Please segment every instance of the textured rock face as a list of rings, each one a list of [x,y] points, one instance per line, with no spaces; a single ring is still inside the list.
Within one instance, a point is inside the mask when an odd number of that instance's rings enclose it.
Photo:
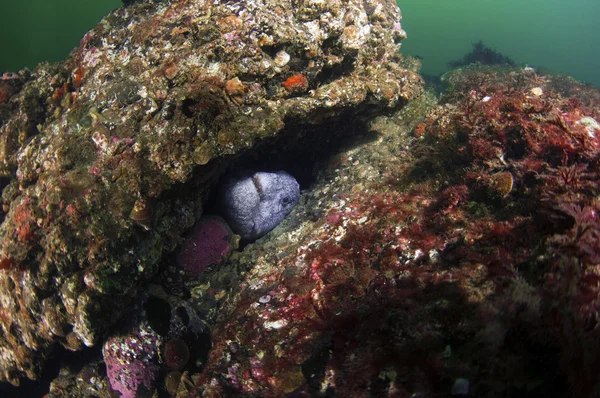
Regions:
[[[157,376],[159,368],[156,364],[158,356],[158,347],[161,342],[160,337],[156,335],[148,325],[142,324],[128,335],[112,337],[106,341],[103,347],[103,355],[107,370],[107,376],[114,391],[120,392],[123,398],[134,398],[141,395],[143,390],[149,390]]]
[[[595,397],[600,389],[598,339],[600,243],[600,137],[592,121],[600,120],[600,91],[563,77],[541,76],[528,69],[477,66],[456,70],[445,76],[450,88],[439,103],[428,93],[391,116],[381,116],[359,127],[365,130],[314,165],[317,173],[293,210],[273,232],[232,255],[226,265],[199,274],[185,299],[176,300],[162,273],[154,278],[144,307],[149,322],[165,340],[159,356],[160,372],[152,387],[158,395],[185,397],[400,397],[465,395],[487,398],[503,396]],[[80,370],[62,369],[47,398],[90,396],[109,397],[108,384],[94,362]],[[80,382],[92,376],[96,379],[92,391]]]
[[[111,13],[81,40],[81,45],[65,62],[2,76],[0,87],[0,168],[3,204],[0,231],[0,380],[17,384],[22,377],[37,378],[50,349],[59,344],[72,351],[100,343],[110,327],[122,317],[140,286],[157,272],[160,263],[170,261],[166,254],[176,248],[184,231],[192,226],[201,213],[203,196],[229,158],[224,155],[237,155],[294,124],[316,123],[351,110],[357,120],[366,111],[399,107],[420,90],[419,77],[399,66],[398,44],[405,36],[399,24],[400,14],[393,0],[307,1],[217,1],[183,0],[168,2],[139,2]]]
[[[378,117],[369,125],[373,139],[360,138],[318,167],[319,175],[275,233],[247,246],[221,273],[240,271],[239,285],[210,283],[223,304],[211,327],[213,339],[209,359],[192,392],[197,396],[284,397],[322,397],[511,396],[515,395],[596,397],[600,388],[597,365],[600,251],[600,136],[581,121],[585,117],[600,121],[600,91],[565,78],[541,76],[530,70],[489,68],[478,65],[446,75],[450,88],[440,103],[428,108],[429,95],[423,96],[392,117]],[[210,282],[227,279],[217,274]]]

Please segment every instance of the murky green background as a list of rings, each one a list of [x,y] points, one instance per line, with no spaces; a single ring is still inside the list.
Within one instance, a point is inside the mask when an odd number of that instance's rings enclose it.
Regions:
[[[24,67],[34,68],[40,61],[58,61],[64,59],[73,48],[77,46],[81,37],[97,23],[105,15],[112,10],[122,5],[121,0],[1,0],[0,11],[0,74],[7,70],[16,71]]]
[[[439,74],[446,70],[448,61],[458,59],[471,50],[471,43],[480,40],[516,61],[571,75],[579,79],[600,86],[600,0],[398,0],[403,13],[403,26],[410,37],[403,43],[403,52],[423,57],[423,74]],[[32,69],[39,61],[57,61],[63,59],[85,33],[109,11],[121,5],[120,0],[20,0],[16,1],[2,1],[0,16],[0,73],[7,70],[14,71],[26,66]]]
[[[448,61],[458,59],[471,50],[471,43],[481,40],[487,45],[508,56],[518,63],[527,63],[534,67],[543,67],[553,71],[567,74],[600,87],[600,0],[397,0],[403,14],[402,24],[409,37],[403,43],[402,52],[423,57],[423,74],[438,74],[445,70]]]

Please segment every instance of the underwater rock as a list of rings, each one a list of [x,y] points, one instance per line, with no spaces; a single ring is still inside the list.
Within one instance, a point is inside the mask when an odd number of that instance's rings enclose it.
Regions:
[[[159,369],[158,362],[159,346],[162,342],[162,338],[146,323],[142,323],[129,333],[124,334],[109,338],[103,345],[103,355],[106,366],[108,379],[113,390],[120,392],[122,398],[135,398],[152,392],[152,386],[158,374]]]
[[[153,295],[138,300],[138,305],[129,313],[130,319],[124,330],[115,334],[107,339],[102,348],[102,354],[106,368],[106,375],[113,390],[120,392],[122,397],[151,396],[158,383],[156,378],[167,370],[181,370],[188,366],[195,368],[187,362],[202,360],[206,355],[208,330],[196,311],[188,302],[165,294],[161,289],[155,286],[150,290]],[[65,371],[64,376],[70,373]]]
[[[230,227],[221,217],[215,216],[204,216],[199,220],[188,238],[179,251],[177,258],[179,263],[184,269],[187,275],[192,276],[197,276],[211,265],[218,265],[227,259],[232,251],[237,247],[237,242]]]
[[[600,137],[590,135],[580,116],[600,117],[600,91],[560,77],[541,76],[525,69],[468,67],[449,75],[452,86],[437,105],[429,93],[391,117],[378,117],[367,128],[377,139],[349,141],[334,158],[314,166],[319,173],[292,214],[301,221],[245,247],[242,252],[230,259],[231,266],[210,280],[211,297],[217,297],[219,312],[211,318],[212,347],[207,364],[196,376],[196,396],[299,396],[463,396],[492,397],[522,394],[549,397],[591,397],[600,387],[598,338],[600,205]],[[240,282],[235,288],[220,275],[238,270]],[[543,97],[531,95],[531,87],[543,87]],[[582,100],[560,94],[565,89],[579,94]]]
[[[164,358],[166,366],[173,369],[180,369],[184,367],[188,361],[190,356],[189,349],[185,341],[181,339],[173,339],[168,341],[165,345],[164,350]]]
[[[253,174],[228,178],[221,187],[219,196],[224,215],[234,231],[244,239],[253,240],[260,238],[279,224],[297,203],[300,195],[299,185],[294,177],[283,171],[277,172],[257,172]]]
[[[469,53],[464,55],[462,59],[449,62],[448,65],[452,68],[456,68],[476,63],[479,63],[485,65],[503,65],[514,66],[515,62],[510,58],[489,47],[480,40],[472,44],[472,51]]]
[[[202,202],[213,183],[214,164],[225,167],[229,161],[259,144],[272,145],[285,127],[289,144],[301,138],[294,126],[316,124],[329,118],[350,116],[361,121],[379,112],[400,107],[422,91],[420,76],[404,67],[398,48],[405,35],[400,24],[400,12],[394,0],[358,0],[321,2],[280,0],[236,1],[175,0],[167,2],[144,0],[115,10],[82,38],[79,45],[64,62],[40,65],[32,72],[22,71],[3,82],[0,124],[0,173],[3,185],[0,236],[0,302],[0,380],[18,384],[21,378],[38,379],[49,355],[58,344],[75,350],[99,344],[119,321],[141,288],[158,272],[160,265],[202,213]],[[49,305],[42,305],[41,298],[49,298]]]
[[[186,342],[170,364],[177,367],[190,355],[182,370],[171,370],[164,356],[160,374],[166,376],[153,384],[179,396],[227,397],[338,396],[448,396],[453,390],[470,395],[483,398],[503,396],[588,397],[600,389],[598,342],[600,203],[600,139],[581,122],[582,115],[600,121],[600,91],[559,76],[541,76],[527,69],[472,66],[447,74],[450,87],[439,104],[431,92],[390,117],[380,115],[340,148],[338,153],[315,164],[316,175],[282,229],[248,245],[229,259],[231,266],[215,268],[178,299],[161,290],[158,275],[147,288],[157,295],[145,301],[149,324],[166,341],[179,338]],[[60,288],[67,315],[55,310],[61,303],[51,296],[42,300],[45,323],[39,323],[40,333],[65,334],[64,340],[71,341],[67,318],[81,304],[86,315],[77,325],[99,320],[98,311],[120,306],[77,296],[83,284],[101,283],[76,273]],[[168,211],[186,215],[181,223],[154,225],[151,231],[135,223],[135,229],[147,234],[163,234],[167,225],[179,232],[191,228],[198,212],[184,198],[186,189],[198,200],[196,185],[185,183],[169,194],[178,201],[157,198],[152,216],[162,221]],[[37,313],[34,278],[25,272],[11,284],[0,278],[4,291],[24,292],[27,299],[14,304],[23,320]],[[26,239],[32,202],[19,202],[20,236]],[[28,332],[15,358],[31,355],[27,347],[39,344]],[[183,275],[165,254],[160,265]],[[542,96],[531,95],[531,87],[543,87]],[[208,181],[203,174],[193,181]]]

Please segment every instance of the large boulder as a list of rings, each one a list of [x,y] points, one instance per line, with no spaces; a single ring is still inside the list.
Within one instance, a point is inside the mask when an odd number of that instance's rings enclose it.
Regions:
[[[156,274],[160,264],[182,242],[181,236],[201,215],[207,192],[230,161],[261,143],[271,143],[284,133],[289,143],[304,129],[293,126],[311,125],[349,114],[356,122],[371,114],[400,107],[420,92],[420,77],[402,66],[398,48],[405,34],[400,25],[400,12],[393,0],[293,0],[225,1],[182,0],[178,1],[141,1],[114,11],[83,37],[79,46],[63,63],[39,65],[35,70],[3,75],[0,81],[0,170],[3,201],[0,230],[0,380],[16,384],[24,377],[36,380],[53,348],[61,345],[71,351],[98,345],[124,315],[144,284]]]

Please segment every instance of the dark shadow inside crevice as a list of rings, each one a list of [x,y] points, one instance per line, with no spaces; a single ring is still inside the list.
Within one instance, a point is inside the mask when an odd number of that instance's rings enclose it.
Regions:
[[[284,171],[292,175],[298,182],[302,191],[310,188],[314,182],[319,166],[349,143],[357,141],[355,137],[369,135],[365,121],[352,119],[351,115],[347,115],[332,117],[321,123],[313,125],[296,123],[295,121],[286,121],[285,129],[272,138],[264,140],[253,148],[234,159],[230,159],[223,169],[223,175],[242,171],[264,171],[269,172]],[[211,190],[204,207],[204,214],[219,214],[219,205],[217,197],[217,183]]]
[[[67,368],[73,373],[80,371],[86,366],[90,366],[93,364],[99,364],[103,367],[102,363],[101,344],[97,346],[83,349],[76,352],[72,352],[60,347],[54,349],[54,355],[46,364],[43,371],[38,380],[21,379],[19,387],[15,387],[7,383],[0,383],[0,397],[5,398],[20,398],[24,397],[33,398],[41,398],[46,396],[50,390],[51,383]]]
[[[216,159],[204,166],[199,166],[190,181],[167,194],[177,195],[181,198],[188,198],[194,195],[202,195],[202,214],[207,215],[214,214],[224,216],[218,193],[221,181],[232,175],[260,172],[271,172],[284,171],[290,174],[299,182],[301,192],[310,189],[324,166],[342,150],[355,146],[374,139],[373,134],[368,132],[365,109],[360,113],[362,117],[354,117],[352,111],[349,110],[338,116],[312,116],[316,124],[299,123],[294,119],[285,120],[285,128],[274,137],[264,139],[252,148],[239,155]],[[241,240],[238,250],[242,250],[250,241]],[[163,269],[173,261],[163,261]],[[209,174],[211,178],[205,179],[204,174]]]

